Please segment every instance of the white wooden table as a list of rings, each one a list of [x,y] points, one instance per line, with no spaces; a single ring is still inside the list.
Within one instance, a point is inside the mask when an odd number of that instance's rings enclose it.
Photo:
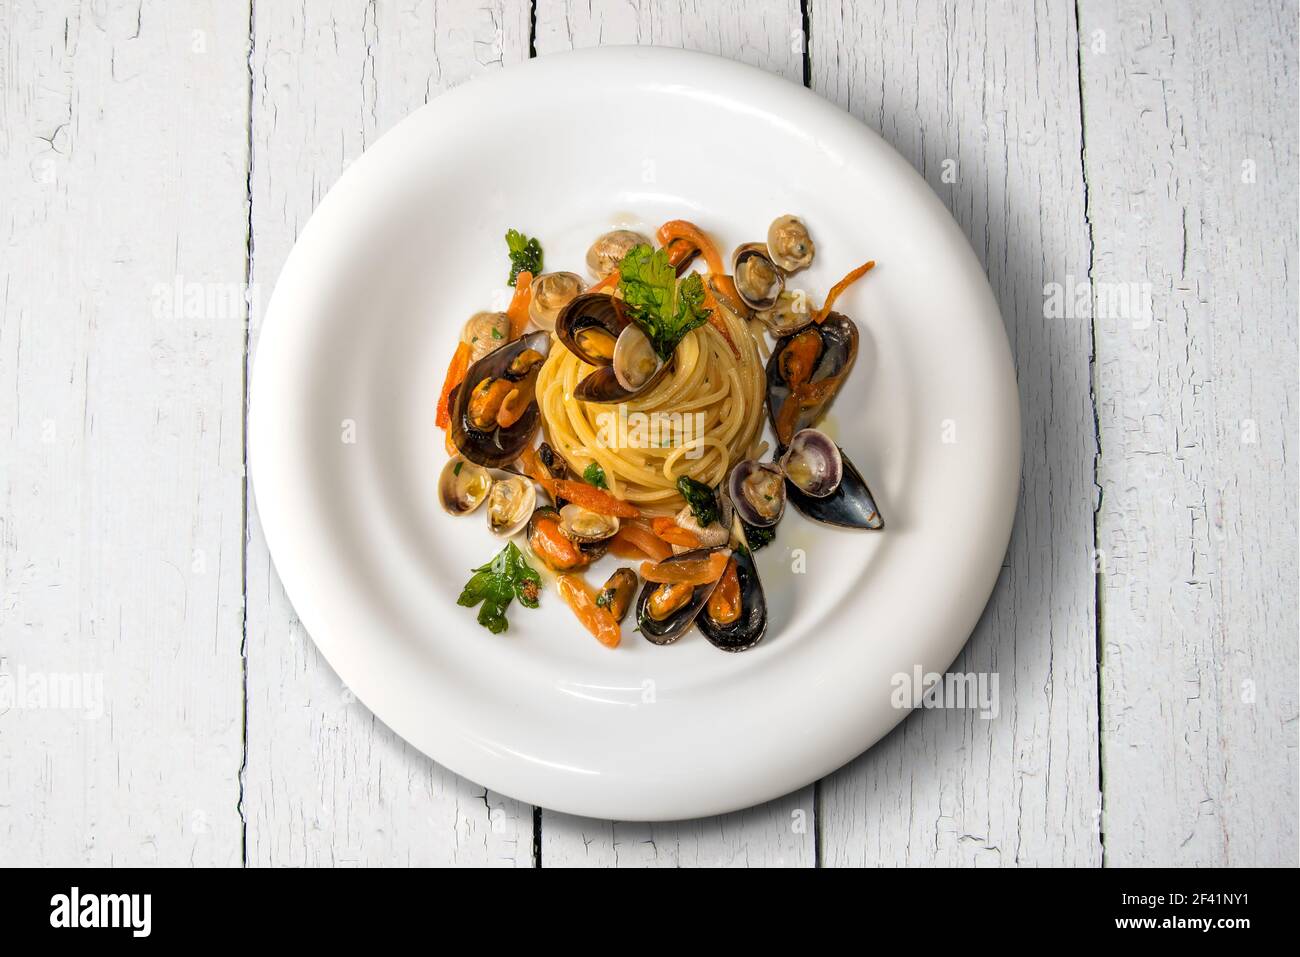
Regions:
[[[310,0],[4,0],[0,5],[0,494],[0,864],[1029,865],[1297,863],[1297,13],[1295,0],[1237,3],[1005,0],[726,0]],[[1019,515],[1000,583],[956,670],[1000,673],[1001,715],[990,722],[969,711],[922,711],[840,773],[769,805],[721,818],[651,826],[566,818],[482,790],[408,748],[350,696],[304,634],[272,571],[244,474],[245,387],[265,302],[299,229],[340,172],[388,127],[443,90],[535,55],[603,43],[653,43],[718,52],[806,84],[874,127],[920,170],[966,231],[999,296],[1018,367],[1025,467]],[[1078,286],[1091,282],[1098,309],[1077,308]]]

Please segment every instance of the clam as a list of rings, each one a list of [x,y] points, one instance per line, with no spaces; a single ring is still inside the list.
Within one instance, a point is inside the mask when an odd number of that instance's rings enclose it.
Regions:
[[[559,512],[551,506],[539,506],[534,510],[528,523],[526,535],[529,547],[538,560],[554,571],[565,572],[585,567],[602,556],[607,549],[606,542],[598,542],[587,545],[579,545],[564,534],[561,528],[561,517]]]
[[[858,333],[855,324],[845,316],[832,311],[821,325],[811,325],[777,341],[768,360],[766,371],[769,416],[780,446],[787,446],[795,433],[816,423],[834,398],[853,365],[858,352]]]
[[[727,568],[695,621],[696,626],[711,644],[725,651],[736,652],[750,649],[761,640],[766,631],[768,616],[766,603],[757,568],[750,550],[744,540],[738,519],[732,527],[731,539],[733,547]]]
[[[670,364],[663,361],[654,350],[648,338],[636,324],[628,324],[620,334],[614,346],[611,363],[597,368],[582,379],[575,388],[573,396],[581,401],[608,404],[626,401],[656,386],[670,368]]]
[[[651,239],[632,230],[618,229],[603,234],[595,241],[588,251],[586,261],[589,269],[595,278],[602,279],[617,268],[619,264],[631,249],[639,245],[653,246]]]
[[[487,497],[487,516],[489,527],[494,534],[503,538],[510,538],[523,529],[530,519],[536,503],[536,491],[532,481],[517,475],[510,475],[495,481]]]
[[[775,305],[784,286],[784,276],[770,257],[766,245],[755,243],[750,243],[738,247],[733,254],[733,281],[737,293],[748,307],[758,311],[769,309]]]
[[[531,289],[531,299],[529,309],[530,320],[540,329],[554,330],[558,315],[562,308],[583,292],[585,283],[581,276],[571,272],[557,272],[543,274],[533,279]]]
[[[815,429],[808,428],[800,431],[793,436],[785,453],[779,462],[788,481],[808,498],[824,498],[830,495],[840,486],[843,473],[843,457],[841,451],[827,435]]]
[[[476,510],[488,497],[492,479],[488,470],[458,455],[448,461],[441,472],[438,485],[439,502],[444,510],[454,516],[469,514]]]
[[[768,309],[757,312],[755,317],[774,335],[778,337],[790,335],[808,326],[812,321],[812,314],[806,294],[802,291],[794,292],[784,289],[779,295],[774,305]]]
[[[789,500],[806,517],[825,524],[842,527],[878,530],[884,528],[884,522],[872,493],[860,473],[842,450],[836,447],[842,472],[840,480],[829,493],[817,497],[802,491],[791,479],[787,489]],[[833,446],[829,439],[824,437],[826,442]]]
[[[510,333],[510,320],[506,313],[483,311],[476,313],[467,320],[462,330],[461,340],[470,346],[470,363],[476,362],[508,341]]]
[[[566,347],[585,363],[598,367],[612,364],[618,337],[632,323],[623,301],[604,293],[586,293],[573,298],[558,313],[555,323],[555,334]]]
[[[504,467],[515,460],[530,443],[540,420],[534,391],[536,378],[550,345],[550,333],[537,332],[516,339],[491,352],[470,366],[462,383],[455,391],[452,402],[451,435],[455,446],[464,457],[481,466],[492,468]]]
[[[815,246],[804,223],[795,216],[787,214],[779,217],[770,225],[767,237],[767,249],[773,263],[788,275],[808,267],[813,260],[815,253]]]
[[[778,465],[752,459],[739,462],[732,470],[728,483],[728,495],[736,511],[745,523],[757,527],[768,527],[777,523],[783,514],[786,500],[786,486],[784,473]]]
[[[597,596],[596,602],[598,606],[606,608],[619,623],[624,619],[636,595],[636,591],[639,580],[637,575],[631,568],[621,567],[614,572],[605,583]]]
[[[559,511],[561,533],[578,545],[586,545],[607,540],[619,532],[621,523],[619,517],[607,515],[592,511],[576,504],[571,503],[563,506]]]
[[[715,520],[706,526],[701,526],[690,506],[683,507],[675,517],[676,524],[682,528],[693,533],[699,541],[701,547],[715,547],[726,545],[729,540],[728,523],[726,519]],[[726,502],[726,496],[720,497]]]
[[[689,629],[717,585],[716,581],[699,585],[664,583],[646,581],[637,599],[637,627],[648,641],[660,645],[672,643]],[[696,549],[666,558],[662,564],[707,559],[719,549]]]

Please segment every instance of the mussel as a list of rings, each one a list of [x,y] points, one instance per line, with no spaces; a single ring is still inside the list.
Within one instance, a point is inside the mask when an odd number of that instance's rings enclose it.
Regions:
[[[779,217],[770,225],[767,237],[767,249],[772,260],[783,272],[790,274],[808,267],[813,260],[815,253],[815,246],[805,225],[796,217],[788,214]]]
[[[710,643],[724,651],[737,652],[751,648],[761,640],[766,631],[768,615],[765,598],[755,562],[737,521],[732,532],[732,551],[726,570],[696,619],[695,624]]]
[[[622,300],[604,293],[583,293],[569,301],[560,311],[555,322],[555,334],[566,347],[585,363],[598,367],[612,364],[617,340],[624,329],[632,323]]]
[[[606,540],[583,544],[576,543],[563,532],[561,514],[552,506],[539,506],[533,512],[527,526],[527,543],[538,560],[554,571],[565,572],[582,568],[603,556],[607,548]]]
[[[832,311],[821,325],[813,324],[776,342],[766,367],[769,418],[781,446],[787,446],[796,432],[817,422],[836,395],[856,360],[859,339],[856,325],[845,316]]]
[[[786,485],[784,473],[778,464],[751,459],[738,463],[732,470],[728,482],[728,497],[744,522],[756,527],[768,527],[777,523],[783,514],[786,500]]]
[[[662,645],[672,643],[689,629],[717,586],[717,580],[700,585],[665,583],[646,581],[637,599],[637,627],[648,641]],[[707,560],[721,549],[696,549],[666,558],[661,564]]]
[[[486,469],[458,455],[448,461],[441,472],[438,484],[438,497],[442,508],[451,515],[457,516],[469,514],[479,508],[488,496],[492,485],[492,477]]]
[[[649,238],[631,230],[619,229],[602,234],[588,250],[586,261],[589,269],[595,278],[602,279],[615,269],[631,249],[639,245],[654,245]]]
[[[842,527],[878,530],[885,526],[873,495],[858,470],[838,446],[825,434],[813,429],[805,429],[796,434],[782,459],[786,474],[788,499],[806,517],[822,523]]]
[[[737,293],[748,307],[755,310],[765,310],[773,307],[784,288],[784,276],[770,257],[766,246],[758,243],[750,243],[738,247],[733,254],[732,268],[734,285]]]
[[[529,310],[530,319],[539,329],[554,330],[559,311],[581,293],[585,287],[584,279],[573,272],[556,272],[543,274],[534,278],[532,282]]]
[[[550,333],[536,332],[507,343],[471,365],[453,397],[452,438],[457,450],[470,461],[489,468],[501,468],[512,462],[524,451],[536,431],[540,418],[534,392],[536,378],[550,345]]]
[[[639,579],[634,571],[627,567],[620,567],[611,575],[597,595],[596,604],[607,609],[619,623],[623,621],[635,598]]]

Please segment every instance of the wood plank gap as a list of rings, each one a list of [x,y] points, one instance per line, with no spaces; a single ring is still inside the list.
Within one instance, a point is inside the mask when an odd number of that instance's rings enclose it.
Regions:
[[[802,83],[805,88],[811,88],[811,58],[810,41],[811,33],[810,0],[800,0],[802,43]]]
[[[1095,309],[1089,311],[1090,354],[1089,359],[1089,395],[1093,420],[1095,447],[1093,461],[1094,504],[1093,519],[1094,630],[1097,679],[1096,698],[1098,757],[1097,763],[1099,803],[1097,823],[1102,867],[1106,866],[1103,708],[1103,684],[1101,678],[1104,645],[1102,605],[1104,588],[1103,573],[1104,564],[1098,561],[1101,550],[1101,526],[1104,489],[1101,480],[1101,458],[1102,454],[1097,369],[1098,345]],[[1080,167],[1083,196],[1084,221],[1088,240],[1087,261],[1087,281],[1089,290],[1093,289],[1095,250],[1094,225],[1092,221],[1086,155],[1087,146],[1086,135],[1085,100],[1082,75],[1083,35],[1078,0],[1074,0],[1076,34],[1076,66],[1080,137]]]
[[[245,804],[245,784],[248,765],[248,728],[249,706],[248,683],[248,585],[249,502],[248,439],[250,368],[250,342],[253,265],[253,169],[254,59],[255,49],[254,0],[249,0],[247,69],[246,180],[247,209],[244,290],[245,307],[242,349],[242,472],[241,485],[242,505],[240,547],[241,589],[241,761],[238,774],[238,793],[237,810],[240,821],[240,866],[248,868],[248,825]]]

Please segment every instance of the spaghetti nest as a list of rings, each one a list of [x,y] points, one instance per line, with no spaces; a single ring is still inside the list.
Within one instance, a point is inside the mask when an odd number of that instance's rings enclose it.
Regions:
[[[718,329],[707,323],[688,333],[677,346],[671,371],[651,390],[623,404],[584,403],[573,398],[574,388],[593,368],[556,342],[539,374],[537,390],[547,441],[579,476],[593,463],[602,467],[610,492],[652,513],[675,513],[684,503],[675,483],[683,474],[711,486],[719,485],[732,464],[748,457],[762,426],[766,382],[756,340],[744,320],[724,308],[716,310],[739,354],[739,359]]]

